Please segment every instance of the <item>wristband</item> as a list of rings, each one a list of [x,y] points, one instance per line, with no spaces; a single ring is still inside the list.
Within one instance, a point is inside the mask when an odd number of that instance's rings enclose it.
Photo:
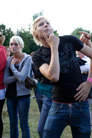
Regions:
[[[87,82],[88,81],[92,83],[92,78],[87,78]]]

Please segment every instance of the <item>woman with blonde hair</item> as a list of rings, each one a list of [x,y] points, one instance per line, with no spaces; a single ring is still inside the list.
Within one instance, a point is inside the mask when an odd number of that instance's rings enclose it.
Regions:
[[[10,122],[10,137],[13,138],[18,138],[18,113],[19,111],[20,128],[21,126],[22,134],[22,138],[30,138],[30,132],[28,122],[28,117],[30,105],[30,89],[26,88],[25,85],[25,78],[26,80],[27,76],[30,76],[31,64],[31,59],[30,55],[26,55],[28,54],[22,52],[22,50],[24,47],[24,43],[21,37],[19,36],[12,36],[10,40],[10,47],[11,51],[13,54],[7,61],[6,67],[5,70],[4,79],[4,83],[5,83],[7,87],[6,91],[7,105]]]

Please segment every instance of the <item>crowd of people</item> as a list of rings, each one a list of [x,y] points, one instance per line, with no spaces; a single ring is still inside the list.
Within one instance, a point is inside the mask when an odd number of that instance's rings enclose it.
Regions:
[[[60,138],[65,127],[68,125],[71,127],[72,133],[73,138],[90,138],[91,132],[92,106],[92,102],[91,98],[92,94],[92,50],[91,34],[82,31],[78,32],[81,34],[80,40],[76,37],[72,35],[57,36],[53,33],[54,31],[48,19],[42,16],[35,19],[31,25],[31,33],[33,36],[35,43],[41,47],[38,50],[32,53],[31,56],[27,54],[22,52],[24,47],[24,43],[23,39],[19,36],[12,36],[9,42],[9,46],[5,47],[4,48],[3,44],[5,40],[5,36],[0,32],[0,56],[2,59],[0,62],[0,138],[2,138],[3,131],[2,112],[3,106],[6,98],[8,116],[9,114],[10,128],[10,138],[19,138],[18,127],[18,116],[20,121],[20,126],[22,133],[22,138],[29,138],[31,137],[28,119],[29,118],[30,100],[31,90],[25,86],[25,81],[27,77],[32,77],[38,80],[37,86],[34,91],[40,114],[37,130],[40,138]],[[83,57],[79,56],[79,52],[83,53]],[[84,57],[88,58],[88,62]]]

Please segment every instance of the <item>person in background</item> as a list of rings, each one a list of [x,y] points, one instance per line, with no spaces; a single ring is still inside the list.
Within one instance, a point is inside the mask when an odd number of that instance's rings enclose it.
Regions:
[[[78,57],[84,61],[85,63],[81,65],[81,61],[79,64],[80,64],[80,67],[82,75],[84,81],[86,81],[86,80],[88,76],[90,65],[90,59],[82,53],[78,51],[76,51],[77,57]],[[91,86],[90,92],[88,96],[89,107],[90,111],[90,118],[91,118],[90,122],[91,126],[91,131],[92,129],[92,88]],[[89,33],[83,32],[80,31],[80,33],[84,33],[80,36],[80,39],[82,42],[86,44],[88,40],[87,35]],[[84,36],[84,34],[85,34],[85,35]],[[91,44],[90,43],[90,45],[91,45]]]
[[[39,50],[35,52],[32,58],[33,61],[40,71],[42,75],[52,82],[53,82],[53,89],[52,104],[47,117],[45,125],[43,134],[43,138],[60,138],[61,135],[64,129],[67,125],[70,125],[72,132],[72,134],[73,138],[90,138],[91,130],[90,124],[90,120],[89,107],[87,99],[90,89],[92,85],[92,49],[88,45],[83,44],[77,37],[70,35],[61,36],[57,36],[53,33],[53,29],[48,19],[42,16],[40,16],[34,20],[31,26],[31,32],[34,38],[35,42],[41,46]],[[76,51],[80,51],[91,59],[90,64],[90,69],[88,77],[86,81],[87,82],[83,82],[79,64],[76,57]]]
[[[84,82],[86,81],[88,76],[90,65],[90,59],[82,53],[80,51],[76,51],[77,57],[81,58],[80,59],[79,64],[80,64],[80,68]],[[91,125],[91,131],[92,129],[92,88],[91,86],[90,92],[88,96],[89,106],[90,111],[90,115],[91,121],[90,119]],[[79,59],[78,58],[78,60],[79,60]],[[82,59],[82,60],[81,61],[81,59]]]
[[[5,46],[7,53],[7,61],[9,59],[11,55],[11,51],[9,46]],[[5,111],[8,111],[6,108]]]
[[[40,72],[39,70],[33,62],[32,66],[34,77],[38,81],[37,88],[34,89],[34,94],[35,92],[36,99],[40,113],[39,122],[38,121],[38,126],[37,130],[40,138],[44,137],[43,136],[43,132],[45,124],[48,114],[49,111],[51,107],[52,101],[52,97],[51,99],[52,95],[52,90],[53,86],[50,81],[43,76]],[[33,56],[35,52],[31,52],[33,53],[31,55]]]
[[[25,85],[25,80],[27,77],[28,75],[30,78],[31,63],[31,59],[30,55],[26,55],[28,54],[22,52],[23,47],[24,49],[24,44],[23,39],[19,36],[12,36],[10,40],[10,47],[11,51],[13,54],[7,61],[7,62],[4,75],[4,83],[6,86],[6,99],[8,112],[9,116],[10,124],[10,137],[13,138],[18,138],[18,111],[19,113],[20,127],[22,131],[22,138],[30,138],[30,132],[29,128],[28,119],[30,104],[30,89],[26,88]]]
[[[3,130],[3,126],[2,115],[2,111],[5,100],[5,86],[3,80],[4,72],[7,58],[7,55],[5,47],[4,48],[3,44],[5,40],[5,36],[0,32],[0,138],[2,138]]]
[[[4,47],[6,48],[7,54],[7,60],[11,55],[11,51],[9,46]]]
[[[33,60],[31,63],[31,69],[30,74],[30,78],[34,78],[33,69]],[[31,96],[31,98],[36,98],[35,95],[35,88],[32,90],[34,91],[34,95]],[[32,60],[32,56],[34,52],[32,52],[30,54]]]

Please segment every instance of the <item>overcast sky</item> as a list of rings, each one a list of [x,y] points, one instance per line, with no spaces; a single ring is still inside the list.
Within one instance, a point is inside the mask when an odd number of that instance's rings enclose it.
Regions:
[[[22,28],[27,29],[29,25],[32,21],[33,14],[42,11],[44,11],[44,15],[50,20],[53,28],[58,31],[59,34],[62,35],[73,33],[71,32],[78,27],[82,27],[84,29],[88,30],[92,32],[92,0],[2,0],[0,8],[0,24],[4,24],[7,28],[8,29],[9,27],[14,31],[16,32],[16,30]]]

